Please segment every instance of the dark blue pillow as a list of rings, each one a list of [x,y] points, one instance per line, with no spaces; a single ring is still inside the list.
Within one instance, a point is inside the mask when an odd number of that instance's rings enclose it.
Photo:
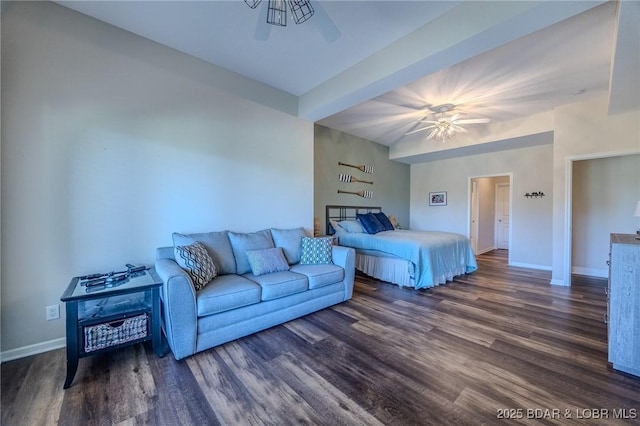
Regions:
[[[375,234],[385,230],[384,226],[380,222],[371,212],[367,214],[357,214],[357,218],[360,222],[367,233],[371,234]]]
[[[379,212],[373,214],[383,226],[385,231],[386,230],[394,230],[394,227],[387,216],[384,212]]]

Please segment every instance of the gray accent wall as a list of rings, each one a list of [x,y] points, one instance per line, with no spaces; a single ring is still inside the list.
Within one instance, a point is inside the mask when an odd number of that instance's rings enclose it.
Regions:
[[[325,234],[325,205],[381,206],[384,212],[397,218],[400,226],[409,227],[410,179],[410,166],[389,159],[389,147],[316,124],[314,134],[314,216],[319,219],[321,233]],[[361,180],[372,181],[373,185],[362,183],[347,183],[339,181],[339,173],[351,175]],[[373,167],[373,174],[368,174],[351,167],[339,166],[339,162],[355,165],[364,165]],[[367,190],[373,192],[373,198],[363,198],[357,195],[337,193],[338,189],[355,192]]]

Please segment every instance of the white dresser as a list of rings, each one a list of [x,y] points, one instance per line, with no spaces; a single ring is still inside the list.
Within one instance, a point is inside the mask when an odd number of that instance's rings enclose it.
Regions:
[[[608,291],[608,360],[612,365],[614,369],[635,375],[640,377],[640,239],[636,239],[634,234],[610,234],[610,253]]]

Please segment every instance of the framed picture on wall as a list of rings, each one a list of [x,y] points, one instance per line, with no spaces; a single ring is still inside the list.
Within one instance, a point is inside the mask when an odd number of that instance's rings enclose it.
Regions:
[[[429,205],[432,206],[446,206],[447,204],[447,193],[446,191],[442,191],[440,192],[430,192],[429,195]]]

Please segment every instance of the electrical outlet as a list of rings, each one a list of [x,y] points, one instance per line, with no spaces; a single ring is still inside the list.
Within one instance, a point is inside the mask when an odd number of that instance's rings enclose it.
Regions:
[[[51,305],[46,307],[46,318],[48,321],[51,320],[59,319],[60,317],[60,305],[58,304],[54,304],[56,305]]]

